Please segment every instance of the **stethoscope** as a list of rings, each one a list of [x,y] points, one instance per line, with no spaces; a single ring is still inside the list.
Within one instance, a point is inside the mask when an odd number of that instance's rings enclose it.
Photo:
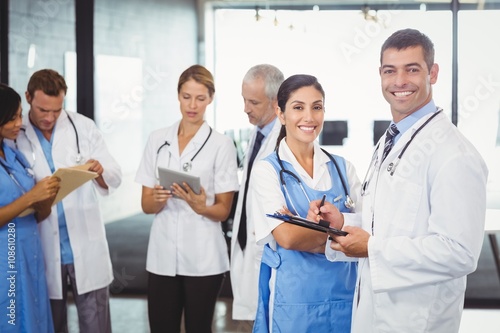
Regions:
[[[0,163],[10,177],[17,187],[21,190],[22,194],[26,194],[27,190],[23,187],[6,165],[4,165],[1,161]],[[26,163],[28,162],[23,161],[23,159],[19,157],[16,152],[16,156],[15,159],[19,161],[19,163],[23,166],[26,171],[27,175],[31,177],[32,178],[34,178],[34,174],[30,167]]]
[[[393,176],[400,162],[402,157],[409,146],[412,142],[415,137],[428,123],[440,113],[444,109],[437,108],[436,112],[423,123],[412,135],[409,141],[405,145],[397,157],[396,161],[392,162],[388,165],[387,170],[391,176]],[[381,142],[379,142],[372,156],[369,169],[368,169],[363,181],[361,189],[361,195],[364,196],[367,188],[373,177],[375,171],[378,167],[378,150]]]
[[[311,201],[309,197],[306,192],[301,180],[298,176],[291,171],[286,169],[285,168],[281,159],[278,152],[279,148],[277,147],[275,151],[276,157],[281,169],[279,173],[281,183],[289,200],[296,214],[298,211],[295,207],[286,186],[285,174],[292,176],[298,184],[302,192],[309,202]],[[352,211],[354,210],[355,206],[355,202],[350,198],[346,182],[341,173],[338,164],[334,158],[325,150],[321,148],[321,149],[328,157],[333,163],[335,167],[341,181],[344,191],[346,195],[346,199],[344,202],[345,207]]]
[[[66,111],[65,111],[68,119],[73,128],[75,134],[77,150],[77,154],[75,159],[76,163],[77,164],[81,164],[83,160],[80,149],[79,138],[78,132],[74,123],[72,119]],[[32,167],[34,167],[36,161],[35,148],[33,144],[26,134],[26,128],[22,127],[20,131],[23,131],[30,146],[33,162],[31,166]],[[17,147],[17,141],[15,141],[16,145],[16,149]]]
[[[182,167],[183,171],[188,172],[192,169],[192,162],[204,147],[209,139],[212,133],[212,129],[209,125],[209,133],[203,144],[188,162],[183,163]],[[155,171],[157,174],[157,179],[159,179],[158,170],[157,171],[158,164],[158,160],[159,154],[162,148],[170,146],[170,144],[167,139],[157,150],[155,162]],[[169,159],[168,166],[170,163],[171,152],[169,150]]]

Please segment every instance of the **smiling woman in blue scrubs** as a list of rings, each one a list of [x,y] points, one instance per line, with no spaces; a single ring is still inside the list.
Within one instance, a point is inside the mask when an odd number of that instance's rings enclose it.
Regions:
[[[24,156],[18,151],[6,145],[4,139],[14,140],[21,129],[22,118],[21,101],[19,94],[6,85],[0,84],[0,243],[0,332],[4,333],[17,332],[32,332],[49,333],[54,331],[51,316],[45,276],[45,270],[37,225],[37,221],[41,221],[50,214],[52,203],[59,188],[59,179],[46,177],[36,184]],[[23,217],[18,216],[29,207],[35,211]]]
[[[321,150],[317,138],[323,127],[325,108],[325,94],[323,88],[313,75],[293,75],[285,80],[280,87],[277,96],[278,103],[277,116],[282,125],[275,152],[262,160],[256,162],[251,174],[249,219],[255,220],[255,234],[258,244],[264,245],[259,281],[259,302],[253,333],[303,332],[324,332],[349,333],[351,326],[351,311],[356,278],[356,263],[342,255],[335,258],[335,262],[328,261],[325,255],[326,234],[266,217],[267,213],[278,211],[306,218],[310,200],[325,199],[336,204],[341,212],[354,212],[361,207],[350,202],[350,197],[357,203],[360,184],[353,165],[344,159]]]

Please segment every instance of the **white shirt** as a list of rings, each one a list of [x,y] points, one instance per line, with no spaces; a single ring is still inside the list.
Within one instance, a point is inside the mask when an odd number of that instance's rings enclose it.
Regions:
[[[261,160],[256,163],[252,172],[251,177],[249,193],[251,208],[249,211],[251,218],[255,221],[256,239],[259,244],[264,244],[269,243],[274,250],[276,243],[272,235],[272,231],[279,225],[284,222],[279,220],[266,217],[266,214],[276,212],[286,205],[285,197],[282,191],[279,176],[275,169],[269,162]],[[322,191],[332,188],[332,179],[327,164],[330,160],[326,154],[321,151],[318,143],[314,141],[314,169],[312,178],[297,161],[284,139],[280,144],[280,158],[284,161],[291,163],[297,174],[304,184],[314,189]],[[361,208],[359,197],[360,183],[354,167],[350,162],[346,161],[346,172],[350,195],[356,204],[356,209],[358,212]],[[322,198],[309,198],[313,200]],[[303,200],[308,200],[305,196]]]
[[[220,223],[211,220],[195,213],[184,200],[176,198],[171,198],[160,212],[156,214],[152,225],[148,249],[146,269],[155,274],[167,276],[183,275],[190,276],[205,276],[219,274],[229,270],[229,263],[227,247]],[[212,130],[211,136],[192,162],[192,168],[188,173],[201,177],[201,186],[205,189],[207,197],[207,205],[214,205],[215,194],[237,191],[238,187],[236,152],[235,146],[230,138]],[[154,131],[149,137],[135,180],[144,186],[151,188],[158,183],[155,167],[159,166],[181,171],[184,163],[189,162],[203,144],[209,135],[210,129],[208,125],[204,123],[179,156],[178,141],[177,136],[180,120],[170,127]],[[158,150],[167,140],[169,144]]]

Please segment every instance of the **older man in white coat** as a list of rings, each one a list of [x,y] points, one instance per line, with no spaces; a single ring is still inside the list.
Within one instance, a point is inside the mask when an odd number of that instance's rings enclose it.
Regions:
[[[107,240],[98,202],[97,192],[105,196],[121,184],[121,169],[109,152],[101,134],[92,120],[80,114],[63,110],[63,101],[66,94],[67,87],[63,77],[53,70],[45,69],[34,73],[30,79],[26,95],[30,108],[28,116],[23,119],[23,129],[17,140],[17,145],[30,162],[37,180],[49,175],[59,168],[88,163],[88,170],[96,172],[98,177],[75,190],[54,207],[50,216],[39,224],[46,266],[46,273],[54,323],[56,332],[67,332],[67,300],[68,279],[70,279],[79,319],[80,332],[111,332],[111,319],[109,313],[109,294],[108,287],[112,280],[113,276]]]
[[[334,237],[331,248],[353,257],[359,257],[359,272],[353,312],[352,333],[389,332],[458,333],[463,307],[467,275],[476,269],[483,241],[486,204],[486,184],[488,171],[482,158],[475,148],[458,130],[432,99],[432,86],[437,80],[439,68],[434,62],[434,46],[428,37],[413,28],[394,32],[382,46],[380,72],[383,95],[390,105],[393,122],[377,146],[368,172],[362,185],[363,207],[361,222],[350,214],[338,214],[330,203],[321,208],[322,217],[348,232],[347,237]],[[310,215],[318,214],[318,202],[312,202]]]
[[[240,187],[233,225],[233,232],[231,242],[231,268],[230,272],[233,296],[233,320],[255,321],[258,293],[258,278],[263,247],[256,244],[251,207],[247,201],[248,180],[253,162],[270,154],[274,150],[281,125],[276,119],[277,92],[284,79],[282,72],[274,66],[267,64],[261,64],[250,68],[243,79],[242,88],[242,94],[244,102],[244,110],[248,117],[251,124],[255,126],[245,157],[244,163],[243,176]]]

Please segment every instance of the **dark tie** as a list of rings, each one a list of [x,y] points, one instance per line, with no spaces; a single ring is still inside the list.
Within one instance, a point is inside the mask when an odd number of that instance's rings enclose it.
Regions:
[[[248,187],[252,166],[254,161],[261,146],[264,135],[259,131],[257,131],[257,135],[255,140],[250,158],[248,162],[247,169],[247,173],[244,190],[243,197],[241,215],[240,223],[237,238],[238,236],[238,241],[242,250],[244,250],[246,246],[247,238],[247,226],[246,203]]]
[[[394,123],[388,129],[386,135],[382,160],[383,162],[394,145],[394,137],[398,135],[399,131]]]

